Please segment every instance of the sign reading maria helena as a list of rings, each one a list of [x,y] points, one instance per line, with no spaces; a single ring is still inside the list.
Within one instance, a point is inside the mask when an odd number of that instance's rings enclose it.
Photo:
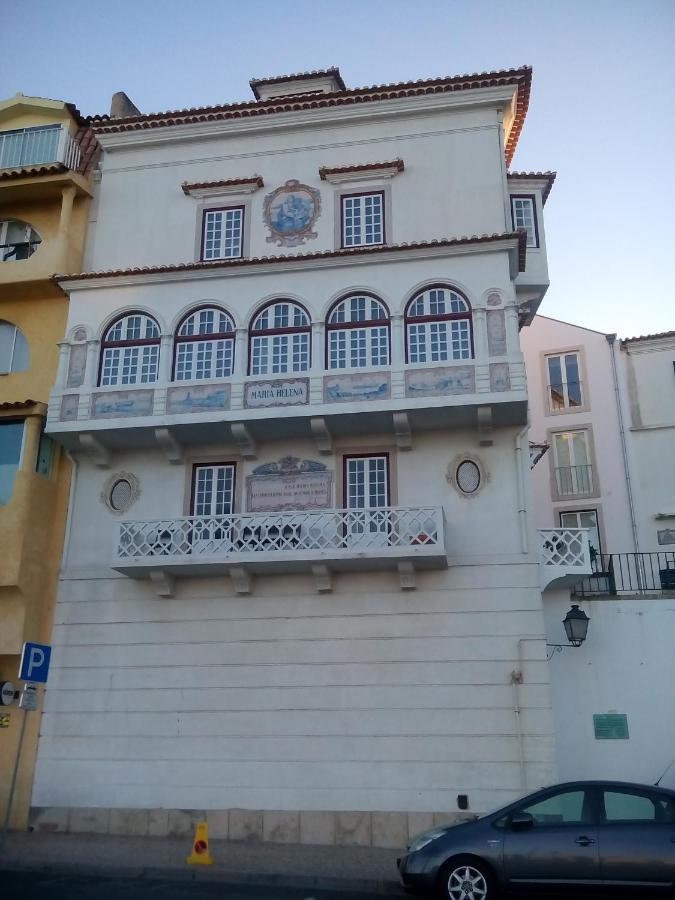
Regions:
[[[250,382],[246,384],[244,402],[245,408],[255,408],[284,405],[301,405],[309,403],[309,378],[260,382]]]

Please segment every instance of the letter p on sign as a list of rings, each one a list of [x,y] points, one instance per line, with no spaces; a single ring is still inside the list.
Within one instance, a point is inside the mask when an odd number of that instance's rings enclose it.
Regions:
[[[51,651],[52,646],[26,642],[23,647],[19,671],[19,677],[21,680],[39,683],[46,683],[48,674]]]

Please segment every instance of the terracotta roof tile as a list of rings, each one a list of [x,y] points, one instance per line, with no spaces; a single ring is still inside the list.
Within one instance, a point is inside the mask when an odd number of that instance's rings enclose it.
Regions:
[[[262,188],[264,184],[263,177],[256,175],[251,177],[207,182],[183,182],[181,186],[184,193],[188,196],[191,191],[195,190],[242,185],[256,185]]]
[[[663,332],[644,335],[622,339],[620,344],[624,345],[628,343],[675,337],[675,331],[667,331]]]
[[[288,81],[309,80],[329,76],[333,76],[342,90],[347,90],[346,86],[343,80],[338,67],[330,67],[325,69],[272,77],[266,78],[254,78],[249,81],[252,90],[256,98],[259,99],[258,87],[264,85],[278,84]]]
[[[31,399],[27,399],[23,401],[10,401],[0,402],[0,410],[18,410],[30,408],[38,402]]]
[[[303,97],[278,98],[262,101],[249,101],[112,119],[108,116],[95,116],[87,120],[98,134],[106,134],[187,124],[244,118],[295,111],[310,110],[408,97],[438,94],[505,85],[517,86],[516,111],[515,120],[505,147],[506,162],[510,164],[523,125],[529,102],[532,71],[530,66],[520,68],[465,75],[419,80],[343,90],[327,94],[319,94]]]
[[[62,163],[53,163],[46,165],[9,169],[0,171],[0,180],[9,180],[58,174],[67,171],[67,167]]]
[[[512,240],[517,237],[519,244],[519,269],[523,272],[525,267],[527,234],[523,229],[519,231],[469,236],[420,242],[343,249],[284,255],[196,262],[68,274],[60,274],[52,276],[52,280],[58,283],[66,281],[79,281],[126,276],[150,274],[163,274],[192,271],[203,271],[217,269],[229,269],[250,266],[325,259],[367,255],[376,255],[408,250],[450,247]]]
[[[319,170],[320,177],[323,181],[327,175],[346,174],[351,173],[364,172],[377,169],[388,168],[395,168],[399,172],[404,171],[404,163],[402,159],[398,158],[396,160],[338,167],[321,167]]]
[[[551,171],[546,171],[544,172],[507,172],[507,179],[512,180],[547,180],[547,184],[542,195],[542,201],[545,205],[558,173]]]

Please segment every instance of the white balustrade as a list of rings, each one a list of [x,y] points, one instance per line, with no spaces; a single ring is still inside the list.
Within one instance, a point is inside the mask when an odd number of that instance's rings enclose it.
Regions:
[[[113,566],[132,575],[134,568],[171,568],[172,564],[197,565],[212,562],[239,564],[263,559],[283,563],[284,559],[302,561],[359,558],[385,558],[446,557],[443,509],[439,507],[387,507],[372,509],[291,511],[259,514],[247,513],[218,516],[185,517],[120,523],[116,541]]]
[[[555,586],[572,586],[591,573],[589,529],[545,529],[539,531],[539,548],[541,583],[543,589],[555,582]]]

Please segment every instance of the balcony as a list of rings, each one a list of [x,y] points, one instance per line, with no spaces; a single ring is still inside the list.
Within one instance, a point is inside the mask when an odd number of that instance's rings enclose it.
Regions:
[[[575,585],[574,594],[579,597],[635,595],[662,595],[675,596],[675,550],[646,553],[595,554],[592,563],[592,574]]]
[[[592,573],[590,548],[587,529],[547,529],[539,531],[539,550],[541,586],[544,591],[548,586],[560,587],[573,586],[582,581],[584,577]]]
[[[310,572],[324,585],[318,589],[328,590],[331,571],[348,571],[398,569],[402,587],[414,587],[414,569],[425,568],[441,569],[447,567],[444,514],[441,507],[388,507],[375,509],[327,510],[178,518],[122,522],[116,535],[112,569],[134,578],[150,577],[158,585],[172,578],[230,574],[243,592],[249,592],[248,575],[256,574],[297,573]]]
[[[480,440],[490,444],[490,428],[527,423],[527,407],[524,365],[520,356],[496,364],[480,359],[433,366],[405,365],[358,371],[327,371],[318,367],[304,373],[272,376],[233,376],[226,380],[193,383],[162,381],[130,387],[96,387],[81,383],[87,347],[79,346],[78,373],[66,370],[74,365],[64,363],[57,384],[66,384],[77,377],[79,386],[55,388],[50,397],[47,431],[72,450],[94,448],[101,466],[109,450],[160,446],[175,455],[184,447],[229,439],[241,446],[243,454],[254,459],[256,441],[315,438],[320,452],[330,452],[332,436],[369,433],[395,435],[401,449],[410,448],[415,431],[452,427],[473,427],[479,430]],[[85,371],[94,371],[98,361],[90,342]]]
[[[30,168],[60,163],[75,171],[80,165],[80,149],[71,136],[67,128],[55,125],[46,127],[22,129],[4,132],[0,132],[0,170]]]
[[[555,479],[557,495],[559,498],[570,497],[588,496],[592,494],[594,489],[593,482],[593,473],[591,465],[579,465],[577,466],[555,467]]]

